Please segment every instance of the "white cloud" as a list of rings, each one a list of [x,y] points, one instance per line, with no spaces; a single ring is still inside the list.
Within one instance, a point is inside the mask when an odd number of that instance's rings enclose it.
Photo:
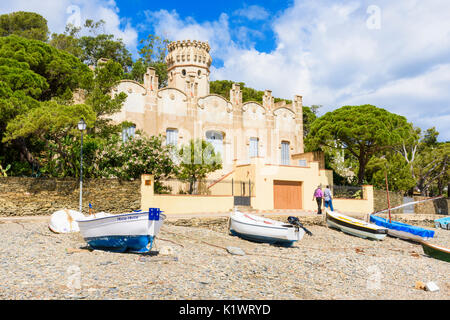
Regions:
[[[450,21],[447,16],[450,11],[450,2],[443,0],[432,0],[425,2],[410,0],[395,2],[384,0],[376,2],[380,14],[379,29],[368,28],[368,20],[373,12],[368,9],[374,1],[349,2],[345,1],[297,1],[274,19],[271,26],[276,38],[276,48],[268,53],[256,51],[252,43],[242,44],[234,34],[228,23],[228,17],[224,14],[216,21],[199,23],[189,18],[183,19],[175,11],[148,12],[157,31],[165,32],[169,39],[175,40],[188,39],[208,40],[212,46],[212,58],[222,60],[223,66],[212,69],[212,79],[227,79],[244,82],[249,86],[259,89],[272,89],[275,96],[291,98],[296,94],[304,95],[304,105],[323,104],[322,113],[332,110],[346,104],[363,104],[370,103],[405,116],[416,125],[425,129],[433,125],[440,133],[440,140],[450,140],[450,129],[448,125],[450,110],[449,78],[450,70]]]
[[[145,11],[147,22],[152,24],[156,34],[172,41],[179,40],[191,40],[208,41],[211,47],[211,53],[215,58],[224,59],[223,53],[227,50],[229,45],[234,45],[231,39],[231,36],[228,19],[228,15],[224,13],[220,15],[217,21],[198,23],[193,19],[189,17],[183,20],[174,9],[170,12],[163,9],[155,12]]]
[[[449,116],[450,112],[449,74],[450,68],[450,2],[446,0],[419,1],[415,0],[392,1],[386,0],[337,1],[325,0],[296,0],[290,7],[266,20],[265,27],[269,24],[275,38],[275,48],[270,52],[260,52],[255,49],[255,40],[264,38],[263,30],[252,30],[252,24],[241,24],[236,27],[230,22],[230,15],[223,13],[213,21],[198,22],[189,17],[180,17],[176,11],[159,10],[145,12],[149,26],[155,33],[171,40],[195,39],[210,42],[212,59],[221,61],[220,67],[212,67],[212,79],[226,79],[245,82],[247,86],[262,90],[270,88],[277,97],[291,98],[296,94],[303,95],[305,105],[323,104],[322,113],[332,110],[346,104],[373,104],[404,116],[423,129],[434,125],[440,133],[440,140],[450,140]],[[62,33],[69,15],[66,11],[69,5],[78,5],[84,22],[87,17],[95,20],[104,19],[107,23],[104,30],[122,38],[133,53],[137,43],[137,31],[122,18],[114,1],[98,0],[63,0],[57,1],[17,0],[9,3],[0,3],[0,13],[22,10],[40,12],[49,22],[50,30]],[[249,6],[231,13],[231,17],[238,17],[250,23],[259,17],[264,17],[266,10],[259,6]],[[372,29],[368,27],[372,12],[367,9],[375,3],[380,13],[379,29]]]
[[[0,14],[8,13],[16,11],[29,11],[41,14],[48,21],[48,25],[50,32],[63,33],[67,22],[80,22],[82,25],[86,19],[91,19],[95,21],[104,20],[105,24],[104,31],[122,39],[125,44],[132,54],[136,54],[137,39],[138,37],[137,32],[131,25],[131,24],[119,16],[119,10],[114,0],[14,0],[16,1],[0,2]]]
[[[234,14],[238,16],[244,17],[249,20],[253,21],[258,20],[263,20],[268,18],[269,16],[269,12],[264,8],[260,6],[256,5],[249,5],[251,6],[246,6],[243,8],[235,11]]]

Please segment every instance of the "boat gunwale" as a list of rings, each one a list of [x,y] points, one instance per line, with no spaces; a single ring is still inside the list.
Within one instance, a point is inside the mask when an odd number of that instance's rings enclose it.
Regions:
[[[362,230],[343,225],[331,220],[327,220],[326,222],[328,226],[328,227],[336,229],[343,232],[344,233],[348,234],[365,239],[381,241],[382,240],[387,236],[387,234],[381,233],[374,233],[370,232],[367,230]]]
[[[441,252],[445,253],[450,254],[450,248],[448,248],[440,246],[430,243],[426,241],[420,241],[421,245],[424,246],[428,247]]]
[[[148,217],[149,212],[137,212],[133,213],[128,213],[115,215],[113,214],[110,216],[103,217],[86,220],[74,220],[78,223],[98,221],[104,219],[115,218],[128,215],[143,215],[141,216],[147,215]],[[158,220],[164,220],[166,219],[166,215],[162,214],[160,214],[160,219]],[[125,222],[125,220],[120,221],[123,222]],[[151,220],[154,221],[158,221],[156,220]],[[145,219],[148,220],[150,219]]]
[[[373,225],[377,227],[378,228],[373,228],[369,226],[364,226],[358,225],[355,223],[351,223],[340,219],[336,217],[335,217],[327,211],[326,214],[326,218],[339,225],[340,225],[358,230],[365,231],[372,234],[385,234],[389,233],[387,228],[376,225]]]
[[[267,228],[283,230],[291,230],[293,226],[293,225],[288,227],[280,226],[274,226],[258,224],[253,224],[245,222],[240,221],[237,219],[235,219],[232,217],[229,218],[235,222],[251,226]]]

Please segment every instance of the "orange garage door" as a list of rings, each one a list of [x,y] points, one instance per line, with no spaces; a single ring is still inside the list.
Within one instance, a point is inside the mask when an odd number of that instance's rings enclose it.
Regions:
[[[274,193],[274,209],[302,209],[302,182],[298,181],[290,181],[274,180],[274,185],[273,189]]]

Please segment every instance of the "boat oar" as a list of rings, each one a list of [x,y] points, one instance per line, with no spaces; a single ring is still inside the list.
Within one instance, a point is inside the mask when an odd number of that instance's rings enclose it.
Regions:
[[[304,227],[297,217],[291,216],[288,217],[288,222],[299,227],[303,229],[307,235],[312,236],[312,234],[309,230]]]

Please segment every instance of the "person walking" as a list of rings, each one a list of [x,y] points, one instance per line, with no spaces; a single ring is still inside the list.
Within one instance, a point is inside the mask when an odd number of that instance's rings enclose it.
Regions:
[[[313,196],[313,200],[316,199],[318,207],[318,214],[322,214],[322,210],[321,210],[323,194],[321,187],[321,185],[319,185],[315,191]]]
[[[324,207],[327,208],[328,208],[329,205],[331,211],[334,211],[332,203],[332,193],[329,187],[329,185],[327,185],[323,192],[324,200]]]

